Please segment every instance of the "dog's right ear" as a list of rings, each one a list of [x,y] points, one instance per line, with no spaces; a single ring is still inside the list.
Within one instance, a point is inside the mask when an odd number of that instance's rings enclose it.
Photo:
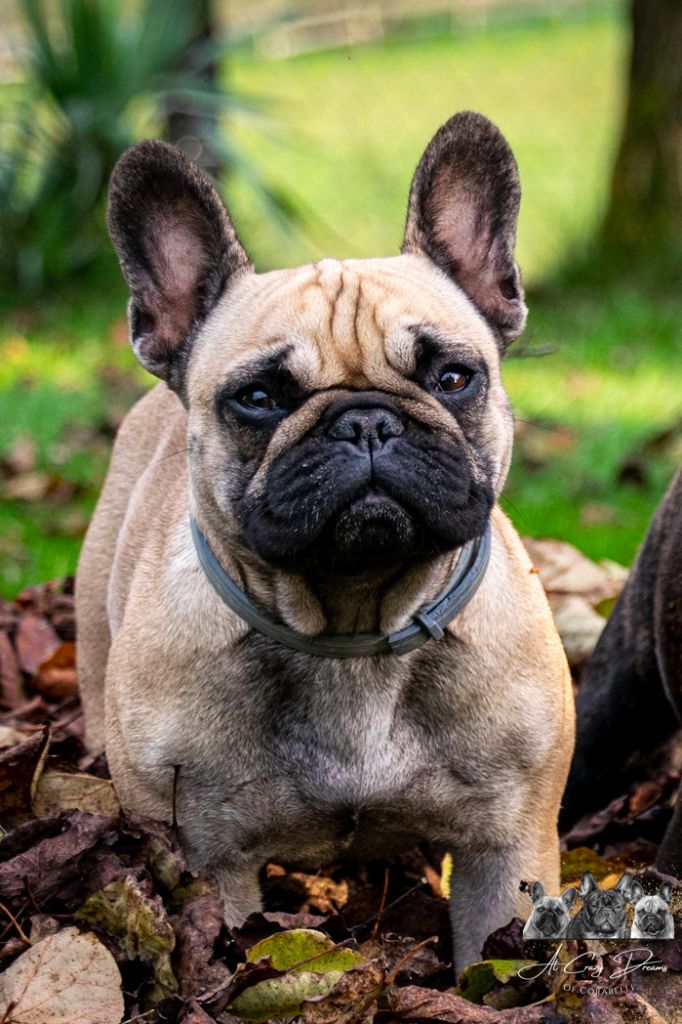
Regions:
[[[561,895],[560,899],[567,911],[570,911],[577,897],[578,893],[576,888],[571,887]]]
[[[204,174],[175,148],[163,142],[150,140],[131,147],[119,160],[113,172],[109,190],[108,227],[125,278],[131,290],[130,323],[132,345],[142,365],[182,395],[184,370],[195,331],[212,309],[233,277],[252,267],[221,200]]]
[[[630,889],[630,898],[631,902],[635,903],[644,897],[644,892],[643,888],[639,882],[635,880],[632,883]]]
[[[531,899],[534,904],[540,901],[544,897],[545,893],[543,885],[540,881],[534,881],[531,886],[530,893]]]
[[[667,882],[663,882],[660,887],[659,894],[660,898],[664,900],[669,906],[672,898],[672,887],[671,883]]]
[[[588,871],[583,873],[581,880],[579,894],[583,900],[591,893],[598,888],[596,881],[592,873]]]

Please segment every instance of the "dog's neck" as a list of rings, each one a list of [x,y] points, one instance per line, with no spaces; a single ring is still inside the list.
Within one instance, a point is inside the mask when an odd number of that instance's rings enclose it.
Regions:
[[[301,574],[272,567],[238,544],[217,536],[207,523],[200,526],[223,568],[231,578],[257,605],[295,631],[310,636],[321,634],[347,634],[377,632],[386,635],[403,627],[418,609],[435,598],[446,586],[453,573],[460,551],[455,551],[423,563],[406,565],[381,572],[369,572],[356,576],[325,577],[321,574]]]

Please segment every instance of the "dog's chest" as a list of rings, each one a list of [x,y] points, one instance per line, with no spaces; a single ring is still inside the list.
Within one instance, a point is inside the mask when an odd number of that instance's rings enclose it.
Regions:
[[[371,857],[409,846],[424,838],[447,840],[452,834],[458,806],[471,803],[476,768],[464,747],[458,750],[456,703],[443,707],[443,682],[415,677],[414,665],[394,659],[332,661],[286,654],[259,641],[233,664],[222,708],[225,728],[221,742],[225,751],[221,801],[232,827],[249,832],[249,845],[262,846],[268,856],[313,863],[340,855]],[[234,678],[239,680],[239,705],[229,700]]]

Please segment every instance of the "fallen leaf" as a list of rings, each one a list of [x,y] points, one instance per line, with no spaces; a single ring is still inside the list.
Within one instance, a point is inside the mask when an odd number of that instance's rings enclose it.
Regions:
[[[20,616],[16,631],[15,646],[20,668],[29,675],[34,676],[38,673],[40,666],[52,656],[61,645],[59,638],[50,624],[44,619],[30,612]]]
[[[539,570],[540,579],[546,591],[551,594],[580,595],[593,604],[619,594],[628,576],[628,570],[610,561],[605,561],[600,564],[593,562],[572,545],[562,541],[550,539],[523,538],[523,542],[533,563]]]
[[[43,772],[38,782],[33,802],[33,811],[37,817],[50,817],[68,809],[75,809],[93,814],[106,815],[116,819],[121,811],[111,780],[83,773],[76,773],[49,769]]]
[[[276,970],[291,971],[310,969],[320,972],[335,970],[345,971],[364,962],[364,957],[356,951],[348,948],[337,948],[329,937],[313,929],[293,929],[288,931],[276,934],[260,941],[247,952],[246,961],[254,963],[263,958],[269,958]]]
[[[586,599],[577,595],[571,595],[554,597],[550,594],[550,603],[555,625],[563,643],[569,663],[573,668],[583,665],[593,652],[606,624],[606,620],[600,616]]]
[[[457,987],[459,994],[472,1003],[482,1003],[484,998],[499,982],[505,984],[518,977],[519,970],[535,962],[527,959],[492,959],[471,964],[464,970]]]
[[[295,1017],[301,1010],[302,1004],[311,999],[325,997],[329,994],[345,972],[364,963],[363,955],[348,948],[339,948],[324,934],[311,929],[296,929],[273,935],[256,944],[247,954],[247,963],[257,964],[264,962],[282,975],[266,979],[245,989],[229,1003],[228,1010],[247,1021],[266,1022],[276,1017]]]
[[[149,896],[137,879],[129,874],[115,880],[103,889],[89,897],[76,913],[78,919],[83,920],[114,938],[124,954],[129,960],[139,959],[153,964],[156,982],[166,994],[177,991],[177,982],[171,967],[170,955],[175,945],[175,934],[160,897]]]
[[[172,919],[176,942],[173,959],[174,971],[180,986],[180,992],[184,995],[191,995],[206,988],[216,988],[229,979],[229,971],[225,965],[214,960],[215,945],[223,927],[223,906],[217,887],[215,884],[206,891],[189,897],[183,902],[180,914]]]
[[[501,1012],[488,1007],[474,1005],[459,995],[448,992],[440,992],[413,986],[399,988],[389,988],[386,993],[387,1006],[395,1016],[412,1024],[437,1020],[441,1024],[563,1024],[549,1004],[521,1007]]]
[[[0,726],[0,749],[4,750],[22,743],[27,739],[26,734],[10,726]]]
[[[0,699],[6,707],[14,708],[18,703],[22,695],[21,676],[17,656],[9,638],[6,633],[0,631]]]
[[[377,1006],[376,1001],[384,986],[386,973],[382,963],[370,962],[345,972],[330,992],[324,996],[314,996],[303,1003],[300,1014],[297,1020],[309,1024],[364,1024],[373,1021]]]
[[[31,805],[45,761],[49,744],[49,728],[34,734],[24,742],[0,751],[0,823],[5,828],[12,828],[26,821],[32,816]]]
[[[184,1007],[178,1020],[178,1024],[215,1024],[215,1020],[204,1011],[195,998],[190,998]]]
[[[50,489],[52,478],[49,473],[38,471],[32,471],[18,474],[5,480],[3,484],[4,497],[8,500],[36,501],[45,498]]]
[[[81,934],[75,927],[69,927],[42,940],[21,955],[0,977],[0,1013],[5,1024],[120,1024],[124,1009],[120,975],[113,957],[93,933]]]
[[[312,875],[299,872],[292,872],[289,876],[293,881],[301,885],[305,892],[307,897],[300,912],[307,912],[312,908],[324,913],[341,910],[348,901],[349,892],[347,882],[343,881],[338,883],[323,875]]]
[[[59,647],[44,661],[39,666],[37,676],[33,683],[33,688],[49,699],[62,698],[72,696],[77,692],[76,655],[76,650],[74,642],[66,642]]]
[[[81,875],[82,858],[109,830],[113,823],[111,817],[72,811],[65,812],[57,818],[30,822],[11,833],[0,842],[0,861],[9,850],[13,854],[0,865],[0,892],[5,900],[24,892],[27,883],[35,899],[42,900],[63,888]],[[39,836],[41,830],[58,833],[34,840],[34,833]],[[25,842],[29,847],[15,854],[17,843]]]
[[[343,971],[337,970],[322,973],[302,970],[294,973],[286,973],[281,976],[262,981],[246,989],[228,1005],[228,1009],[241,1019],[258,1024],[266,1024],[280,1018],[291,1019],[300,1014],[303,1005],[306,1001],[327,996],[343,976]]]

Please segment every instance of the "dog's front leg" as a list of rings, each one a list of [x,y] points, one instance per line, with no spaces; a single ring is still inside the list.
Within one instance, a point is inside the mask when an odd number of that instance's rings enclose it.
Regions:
[[[490,933],[506,924],[515,916],[526,918],[530,907],[529,898],[520,891],[520,881],[540,880],[548,893],[559,894],[559,848],[556,827],[550,824],[546,829],[540,828],[532,832],[525,825],[520,834],[522,838],[519,844],[493,845],[487,848],[476,848],[462,844],[453,848],[453,867],[451,885],[451,910],[454,944],[454,964],[457,977],[468,964],[481,959],[484,942]]]
[[[450,904],[454,944],[454,965],[457,978],[467,965],[481,959],[483,944],[490,933],[505,924],[519,912],[519,882],[521,878],[518,850],[514,848],[492,848],[482,851],[461,848],[453,850],[453,864]]]
[[[215,869],[215,874],[219,883],[223,906],[224,919],[227,926],[231,928],[240,926],[252,914],[262,910],[262,897],[259,880],[260,863],[246,863],[241,865]]]

